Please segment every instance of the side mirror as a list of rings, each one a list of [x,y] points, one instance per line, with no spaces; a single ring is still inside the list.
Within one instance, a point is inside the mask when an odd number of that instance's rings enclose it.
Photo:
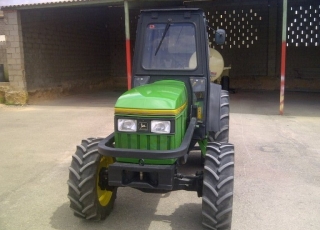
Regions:
[[[217,45],[221,45],[225,43],[225,40],[226,34],[224,29],[217,29],[215,32],[215,42]]]

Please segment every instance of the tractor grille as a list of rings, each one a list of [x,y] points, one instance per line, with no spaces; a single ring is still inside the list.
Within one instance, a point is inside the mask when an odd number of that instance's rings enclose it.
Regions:
[[[117,139],[116,146],[118,148],[136,149],[151,150],[167,150],[172,149],[176,147],[175,142],[175,136],[173,135],[161,135],[157,134],[157,135],[140,134],[134,133],[136,134],[129,133],[131,134],[125,133],[116,133],[116,141]]]

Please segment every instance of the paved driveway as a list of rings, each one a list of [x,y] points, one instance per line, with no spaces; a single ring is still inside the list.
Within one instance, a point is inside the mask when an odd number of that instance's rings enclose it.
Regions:
[[[136,190],[120,188],[113,213],[103,222],[88,222],[74,217],[68,206],[67,190],[68,168],[76,146],[83,138],[108,135],[113,129],[113,105],[119,93],[108,92],[78,95],[21,107],[5,106],[0,104],[0,230],[34,230],[52,229],[63,230],[106,229],[113,230],[138,229],[185,230],[201,229],[201,199],[197,197],[196,193],[183,191],[161,194],[145,194]],[[302,230],[320,230],[320,109],[319,94],[289,93],[286,96],[285,116],[278,116],[278,93],[239,92],[231,97],[230,142],[236,145],[236,172],[233,223],[233,229],[246,230],[272,230],[279,229]],[[185,170],[192,173],[200,168],[199,154],[192,154]]]

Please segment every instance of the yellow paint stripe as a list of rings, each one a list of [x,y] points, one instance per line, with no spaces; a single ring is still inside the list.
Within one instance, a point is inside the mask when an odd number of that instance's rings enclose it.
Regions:
[[[139,109],[121,108],[115,108],[115,113],[118,114],[138,115],[177,115],[181,113],[185,108],[187,106],[187,102],[186,101],[183,105],[176,109],[172,110],[153,110]]]

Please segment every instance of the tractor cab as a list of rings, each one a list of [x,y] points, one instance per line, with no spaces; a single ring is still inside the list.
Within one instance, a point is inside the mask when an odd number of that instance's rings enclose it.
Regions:
[[[219,122],[220,118],[218,112],[218,103],[215,99],[220,100],[221,87],[217,85],[210,84],[209,55],[209,48],[207,30],[207,24],[203,10],[198,9],[173,9],[171,10],[146,10],[142,11],[139,19],[137,33],[133,66],[133,71],[132,86],[135,87],[151,83],[162,80],[176,80],[184,83],[186,90],[188,103],[187,112],[188,122],[193,117],[197,117],[197,125],[192,143],[194,144],[200,140],[204,140],[208,133],[220,130]],[[220,44],[224,42],[224,33],[220,29],[220,33],[216,33],[216,40]],[[210,108],[216,111],[210,113]],[[210,97],[212,102],[208,102]],[[206,118],[210,116],[210,120]]]

